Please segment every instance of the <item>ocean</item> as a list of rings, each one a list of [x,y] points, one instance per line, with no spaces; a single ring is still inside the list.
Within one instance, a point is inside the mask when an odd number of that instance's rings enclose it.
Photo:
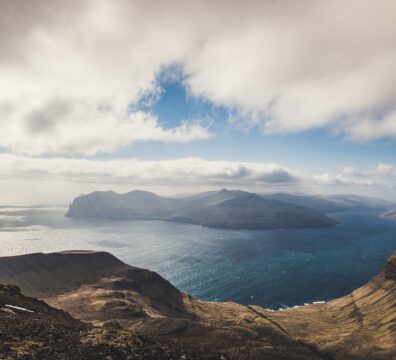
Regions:
[[[202,300],[233,301],[245,304],[253,304],[276,309],[332,299],[347,294],[365,283],[382,269],[386,259],[396,248],[396,223],[380,219],[377,212],[342,213],[330,214],[341,223],[333,228],[317,229],[235,230],[210,229],[197,226],[158,221],[77,220],[63,217],[67,209],[63,207],[1,207],[0,212],[0,257],[37,252],[47,252],[76,249],[104,250],[110,252],[128,264],[156,271],[180,289]]]

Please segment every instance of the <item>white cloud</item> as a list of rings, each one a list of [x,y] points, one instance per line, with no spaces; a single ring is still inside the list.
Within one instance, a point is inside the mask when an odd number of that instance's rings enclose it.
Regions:
[[[391,189],[395,188],[396,184],[396,165],[394,164],[380,163],[372,169],[364,170],[364,171],[354,166],[349,165],[342,168],[342,174],[338,174],[336,177],[326,174],[320,176],[322,180],[331,182],[333,180],[334,184],[338,179],[340,183],[344,181],[349,182],[352,184],[370,185],[384,188]]]
[[[322,174],[313,176],[313,179],[325,186],[371,186],[376,185],[372,180],[368,179],[361,180],[357,180],[352,178],[348,178],[342,175],[343,174],[337,174],[333,175],[331,174],[326,173]]]
[[[388,176],[394,178],[396,178],[396,165],[383,163],[379,163],[377,167],[375,172],[377,175]]]
[[[385,138],[396,138],[396,110],[394,109],[378,119],[378,117],[375,114],[371,117],[364,115],[359,118],[349,119],[347,128],[344,131],[350,139],[358,141],[363,141],[380,139]]]
[[[344,166],[342,170],[343,174],[348,175],[354,177],[359,177],[369,179],[379,178],[382,179],[395,180],[396,176],[396,165],[392,164],[384,163],[379,163],[375,168],[365,171],[360,170],[354,166]]]
[[[77,159],[60,157],[48,158],[35,158],[18,155],[6,154],[0,154],[0,165],[3,177],[14,178],[58,180],[93,183],[126,184],[133,186],[143,185],[145,186],[167,184],[187,186],[195,185],[200,186],[210,185],[215,186],[284,186],[283,191],[290,191],[291,187],[300,186],[306,187],[313,186],[325,188],[329,186],[358,187],[385,185],[388,180],[396,178],[396,165],[380,164],[372,171],[363,172],[354,167],[350,166],[343,168],[344,174],[332,174],[326,173],[312,176],[303,173],[297,169],[292,169],[273,163],[226,161],[207,160],[195,157],[167,160],[118,159],[111,160]]]
[[[145,9],[139,9],[140,5],[126,2],[94,1],[52,1],[40,0],[33,3],[29,1],[13,2],[0,2],[0,22],[2,26],[0,37],[0,125],[1,132],[0,146],[13,153],[34,155],[45,154],[64,154],[77,153],[85,155],[93,155],[99,152],[111,152],[121,146],[140,140],[151,140],[173,142],[187,142],[199,139],[207,139],[210,135],[207,129],[195,122],[186,122],[180,126],[168,129],[153,115],[134,110],[138,101],[146,94],[159,92],[155,79],[162,66],[174,61],[186,47],[180,36],[173,42],[165,41],[161,28],[145,26]]]
[[[381,197],[387,194],[387,199],[395,199],[394,193],[396,174],[396,166],[391,164],[381,164],[369,171],[362,171],[352,166],[343,173],[312,175],[274,163],[205,160],[196,157],[167,160],[117,159],[109,160],[65,158],[65,157],[38,158],[2,153],[0,157],[0,166],[1,172],[0,181],[3,191],[1,203],[65,203],[82,192],[113,189],[122,192],[138,189],[143,189],[160,193],[166,195],[178,193],[202,191],[224,187],[244,189],[255,192],[289,192],[300,191],[308,193],[354,193]]]
[[[90,104],[84,103],[60,101],[56,100],[28,112],[27,114],[17,114],[9,115],[6,123],[1,126],[2,137],[0,139],[0,146],[13,153],[31,155],[67,153],[65,154],[75,154],[94,155],[101,152],[111,153],[121,146],[127,145],[133,142],[147,140],[169,142],[185,142],[206,139],[211,136],[208,130],[197,123],[184,123],[177,127],[168,129],[163,127],[155,116],[141,111],[137,111],[129,114],[120,109],[100,107],[95,103]]]
[[[222,161],[210,161],[197,158],[186,158],[175,160],[149,161],[136,159],[122,160],[103,160],[56,158],[33,158],[8,154],[0,154],[0,166],[3,176],[7,177],[35,179],[39,178],[85,182],[109,183],[150,184],[162,184],[170,181],[173,185],[179,184],[246,185],[273,184],[288,184],[298,182],[297,174],[277,164],[267,163],[234,162]]]
[[[185,83],[191,93],[228,107],[238,122],[260,127],[265,132],[287,132],[326,127],[355,140],[365,140],[396,137],[396,42],[396,4],[393,0],[275,1],[195,1],[97,1],[93,0],[63,1],[59,0],[7,1],[0,2],[0,21],[2,28],[0,35],[0,146],[11,152],[27,154],[60,153],[78,153],[90,155],[100,152],[111,152],[119,147],[137,140],[186,141],[207,138],[209,131],[195,124],[187,124],[175,129],[165,129],[160,121],[147,114],[127,111],[145,94],[158,92],[156,78],[163,68],[172,64],[179,64],[185,73]]]
[[[235,109],[243,120],[258,125],[267,133],[300,131],[321,127],[328,127],[353,139],[365,140],[396,136],[396,123],[392,114],[396,108],[396,46],[395,39],[396,4],[392,1],[308,1],[295,2],[289,1],[260,1],[241,9],[233,1],[220,20],[219,27],[207,36],[202,46],[187,63],[187,68],[190,73],[189,84],[193,92],[200,94],[218,103]]]

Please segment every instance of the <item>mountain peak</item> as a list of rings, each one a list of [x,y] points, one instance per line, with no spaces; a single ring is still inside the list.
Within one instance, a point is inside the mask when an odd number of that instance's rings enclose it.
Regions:
[[[220,189],[222,190],[217,191],[217,194],[230,194],[233,192],[225,188]]]
[[[149,195],[153,195],[158,196],[152,192],[147,191],[143,190],[139,190],[137,189],[135,190],[130,191],[125,195],[132,194],[136,194]]]

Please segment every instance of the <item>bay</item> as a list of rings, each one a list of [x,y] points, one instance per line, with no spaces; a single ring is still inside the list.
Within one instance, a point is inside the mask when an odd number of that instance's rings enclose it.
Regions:
[[[64,217],[65,207],[0,207],[0,257],[37,252],[47,252],[76,249],[104,250],[110,252],[128,264],[156,271],[180,289],[202,300],[234,301],[244,304],[254,304],[274,309],[332,299],[346,294],[362,285],[381,270],[387,258],[396,248],[396,223],[380,219],[377,212],[342,213],[330,214],[341,223],[334,228],[314,229],[260,230],[233,230],[211,229],[197,226],[158,221],[79,220]]]

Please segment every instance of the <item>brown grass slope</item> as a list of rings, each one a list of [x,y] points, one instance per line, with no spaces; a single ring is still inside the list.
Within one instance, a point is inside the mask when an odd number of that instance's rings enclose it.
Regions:
[[[165,339],[160,340],[138,336],[131,330],[123,329],[115,324],[108,324],[103,327],[95,327],[75,319],[65,312],[51,307],[42,301],[22,295],[19,288],[13,286],[0,284],[0,359],[9,360],[69,360],[73,359],[84,360],[158,360],[185,359],[216,360],[227,359],[223,355],[213,352],[207,353],[194,349],[179,346],[176,342]]]
[[[257,306],[245,306],[234,303],[220,303],[199,301],[178,290],[158,274],[124,264],[113,256],[103,252],[64,252],[51,254],[36,254],[4,258],[0,258],[0,282],[19,285],[24,293],[44,299],[48,304],[68,312],[74,317],[89,323],[100,325],[115,321],[138,335],[177,343],[183,348],[210,353],[222,353],[231,358],[243,359],[396,359],[396,252],[388,261],[383,271],[367,284],[347,296],[322,304],[312,305],[284,311],[270,311]]]

